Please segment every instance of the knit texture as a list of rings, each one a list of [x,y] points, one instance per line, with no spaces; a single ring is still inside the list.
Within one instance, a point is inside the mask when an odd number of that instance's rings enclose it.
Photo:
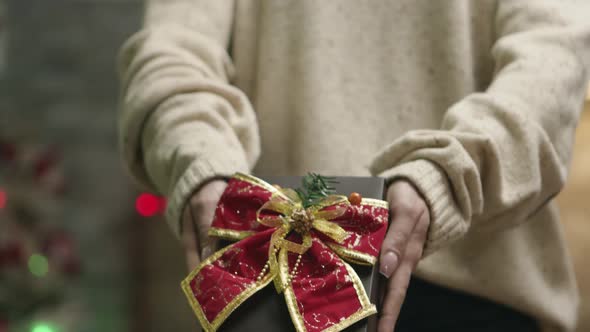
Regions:
[[[130,171],[141,184],[168,197],[167,221],[178,236],[181,212],[191,194],[205,181],[239,171],[267,175],[300,175],[310,171],[331,175],[384,176],[390,182],[400,178],[410,180],[424,197],[430,209],[431,221],[424,257],[415,274],[433,282],[489,298],[536,317],[546,331],[568,331],[574,328],[578,300],[576,286],[552,200],[564,185],[571,156],[572,142],[586,87],[590,45],[590,30],[586,24],[575,20],[573,1],[452,0],[444,1],[412,0],[287,0],[283,1],[229,0],[148,0],[144,28],[128,40],[120,53],[119,68],[122,84],[119,124],[121,152]]]

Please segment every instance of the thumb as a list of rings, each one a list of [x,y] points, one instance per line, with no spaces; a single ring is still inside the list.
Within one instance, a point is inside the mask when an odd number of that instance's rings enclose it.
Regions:
[[[203,210],[198,219],[197,230],[199,241],[201,253],[201,257],[203,260],[210,256],[217,248],[218,241],[217,238],[211,237],[208,234],[211,224],[214,219],[216,209],[216,205],[211,205]]]
[[[216,238],[209,237],[208,232],[214,219],[218,202],[227,186],[226,182],[219,180],[215,180],[205,184],[191,199],[191,206],[194,219],[196,222],[196,231],[200,246],[201,258],[204,259],[212,254],[217,248],[217,244],[218,242]]]
[[[198,251],[199,245],[198,238],[196,234],[195,226],[190,206],[187,206],[183,211],[183,218],[182,216],[183,223],[182,227],[183,231],[181,235],[181,241],[183,245],[185,252],[186,263],[189,271],[191,271],[199,265],[200,261],[200,256]]]

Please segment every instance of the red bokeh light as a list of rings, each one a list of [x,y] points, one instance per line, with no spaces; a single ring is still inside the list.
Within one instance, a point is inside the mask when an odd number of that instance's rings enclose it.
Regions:
[[[0,318],[0,332],[8,332],[8,328],[9,326],[8,321],[4,320],[5,319]]]
[[[73,238],[67,233],[63,231],[57,231],[49,236],[44,241],[42,248],[43,254],[49,259],[50,263],[55,265],[68,276],[74,276],[80,273],[81,269],[79,258],[76,250],[76,246]]]
[[[13,242],[9,242],[11,243],[6,243],[0,247],[0,269],[3,267],[11,267],[18,266],[24,262],[25,262],[25,249],[21,243]]]
[[[165,208],[166,204],[166,200],[162,197],[155,195],[147,193],[142,193],[137,197],[135,207],[136,205],[136,211],[142,216],[147,217],[151,217],[162,212]]]
[[[47,149],[49,150],[43,152],[34,163],[34,172],[35,178],[40,179],[46,175],[55,167],[57,163],[59,158],[56,152],[51,149]]]
[[[6,200],[7,200],[6,196],[6,192],[0,188],[0,209],[3,209],[6,205]]]
[[[16,159],[17,153],[16,147],[14,145],[4,142],[0,142],[0,160],[13,161]]]
[[[167,203],[167,201],[165,197],[158,196],[159,210],[163,213],[165,211]]]

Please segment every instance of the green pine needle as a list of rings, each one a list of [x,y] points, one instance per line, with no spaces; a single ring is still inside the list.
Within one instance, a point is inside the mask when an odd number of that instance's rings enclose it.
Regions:
[[[303,177],[302,182],[302,188],[295,189],[302,201],[304,209],[317,204],[323,198],[335,193],[335,189],[332,185],[338,183],[334,177],[328,177],[324,176],[314,173],[309,173]]]

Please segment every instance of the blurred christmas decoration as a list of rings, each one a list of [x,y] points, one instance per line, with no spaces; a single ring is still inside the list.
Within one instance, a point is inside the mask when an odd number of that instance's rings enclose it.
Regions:
[[[80,273],[80,264],[75,241],[68,231],[62,227],[65,186],[62,163],[58,151],[53,147],[23,142],[16,142],[0,137],[0,332],[11,331],[11,326],[19,324],[40,312],[59,305],[64,297],[66,286],[70,286]],[[54,331],[50,324],[40,323],[31,327],[32,331]]]
[[[5,5],[3,0],[0,0],[0,74],[1,74],[4,68],[5,60],[5,48],[6,40],[5,9]],[[0,321],[0,332],[2,332],[2,326]]]
[[[166,200],[164,197],[155,195],[150,193],[141,193],[137,198],[135,204],[136,210],[138,214],[144,217],[152,217],[159,214],[163,213],[166,207]]]
[[[43,323],[35,323],[37,324],[33,325],[31,332],[56,332],[56,330],[51,326],[47,324]]]

